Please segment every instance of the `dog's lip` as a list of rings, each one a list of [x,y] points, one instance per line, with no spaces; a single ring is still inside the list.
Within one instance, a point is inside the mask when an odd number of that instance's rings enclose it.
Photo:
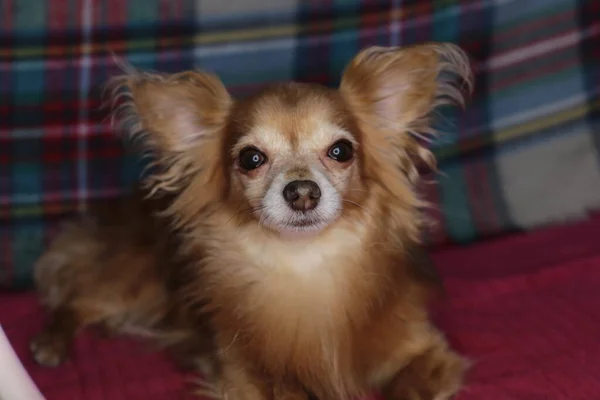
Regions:
[[[299,218],[289,221],[287,225],[294,227],[309,227],[320,224],[324,221],[320,218],[312,212],[296,212]]]
[[[281,226],[278,230],[283,237],[296,238],[310,236],[320,231],[324,226],[323,221],[317,218],[312,218],[304,220],[289,222],[283,226]]]
[[[318,221],[314,220],[303,220],[305,221],[300,221],[291,223],[290,225],[296,227],[308,227],[319,223]]]

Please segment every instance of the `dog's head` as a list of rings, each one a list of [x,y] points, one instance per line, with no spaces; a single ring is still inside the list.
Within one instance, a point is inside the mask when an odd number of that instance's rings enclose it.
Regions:
[[[350,210],[369,213],[367,202],[378,192],[377,203],[388,202],[384,207],[401,208],[410,215],[421,204],[415,192],[418,161],[433,164],[431,155],[418,138],[432,134],[430,114],[439,103],[448,101],[463,103],[459,84],[471,81],[468,59],[461,50],[450,44],[428,44],[404,48],[369,48],[358,54],[346,69],[338,90],[316,85],[292,83],[273,86],[253,96],[237,101],[232,98],[218,78],[205,72],[188,72],[172,75],[132,73],[119,78],[120,87],[127,87],[130,98],[122,110],[138,122],[134,132],[142,132],[146,148],[154,151],[162,170],[151,178],[154,189],[175,192],[179,195],[173,207],[178,218],[184,222],[202,218],[203,212],[225,206],[240,221],[259,223],[279,233],[316,233],[333,224]]]

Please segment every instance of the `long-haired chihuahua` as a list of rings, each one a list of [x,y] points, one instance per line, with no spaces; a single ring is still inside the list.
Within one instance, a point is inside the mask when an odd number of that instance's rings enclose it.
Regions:
[[[419,266],[417,254],[425,225],[422,209],[427,204],[418,194],[420,164],[436,166],[423,140],[435,134],[431,116],[440,103],[461,103],[472,80],[467,56],[455,45],[431,43],[401,48],[371,47],[360,52],[347,67],[337,89],[311,84],[289,83],[269,87],[250,97],[235,101],[218,78],[200,70],[167,75],[131,71],[117,78],[115,88],[116,116],[128,127],[127,131],[155,160],[146,182],[129,197],[92,206],[85,216],[65,227],[36,266],[35,279],[42,300],[52,313],[48,326],[30,343],[34,358],[42,365],[56,365],[64,360],[78,330],[94,323],[113,333],[141,335],[155,340],[207,378],[200,391],[227,400],[305,399],[344,400],[379,392],[388,400],[444,400],[456,395],[462,384],[468,362],[449,347],[442,333],[431,324],[426,305],[440,285]]]

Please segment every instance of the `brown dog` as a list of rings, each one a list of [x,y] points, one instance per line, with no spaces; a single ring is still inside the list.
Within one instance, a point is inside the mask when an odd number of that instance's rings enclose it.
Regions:
[[[33,355],[40,364],[55,365],[63,360],[78,329],[97,322],[112,332],[142,335],[158,340],[206,374],[212,396],[231,400],[294,399],[350,399],[379,389],[387,399],[443,400],[452,397],[461,387],[466,362],[449,348],[442,334],[430,324],[425,306],[437,285],[416,266],[412,255],[418,246],[424,223],[421,210],[425,203],[417,195],[418,163],[435,164],[432,155],[418,140],[432,134],[430,116],[437,104],[463,101],[459,83],[471,83],[469,63],[461,49],[449,44],[427,44],[404,48],[369,48],[358,54],[345,71],[339,89],[296,83],[273,86],[245,100],[234,101],[216,76],[197,71],[171,75],[130,73],[118,79],[118,89],[126,88],[126,101],[118,111],[133,127],[132,135],[143,139],[144,148],[155,153],[157,170],[149,177],[149,193],[139,192],[127,199],[96,207],[85,217],[66,228],[36,266],[36,281],[43,301],[53,313],[50,325],[32,342]]]

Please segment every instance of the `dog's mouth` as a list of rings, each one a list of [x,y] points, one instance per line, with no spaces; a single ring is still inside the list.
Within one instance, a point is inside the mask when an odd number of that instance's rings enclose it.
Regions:
[[[294,212],[287,218],[283,221],[280,222],[280,230],[293,230],[304,231],[319,230],[321,229],[330,222],[323,218],[319,213],[315,211],[309,212]]]
[[[302,228],[308,228],[312,226],[317,225],[323,222],[318,219],[311,218],[313,219],[303,219],[295,221],[292,221],[289,225],[293,227]]]
[[[284,236],[292,236],[316,234],[334,221],[334,220],[326,218],[317,211],[313,211],[309,212],[293,212],[289,213],[283,218],[278,218],[268,213],[261,215],[259,219],[261,224],[262,225],[276,231]]]
[[[332,222],[324,219],[317,215],[313,215],[309,216],[305,215],[299,215],[274,227],[282,237],[291,238],[300,238],[317,234]]]

